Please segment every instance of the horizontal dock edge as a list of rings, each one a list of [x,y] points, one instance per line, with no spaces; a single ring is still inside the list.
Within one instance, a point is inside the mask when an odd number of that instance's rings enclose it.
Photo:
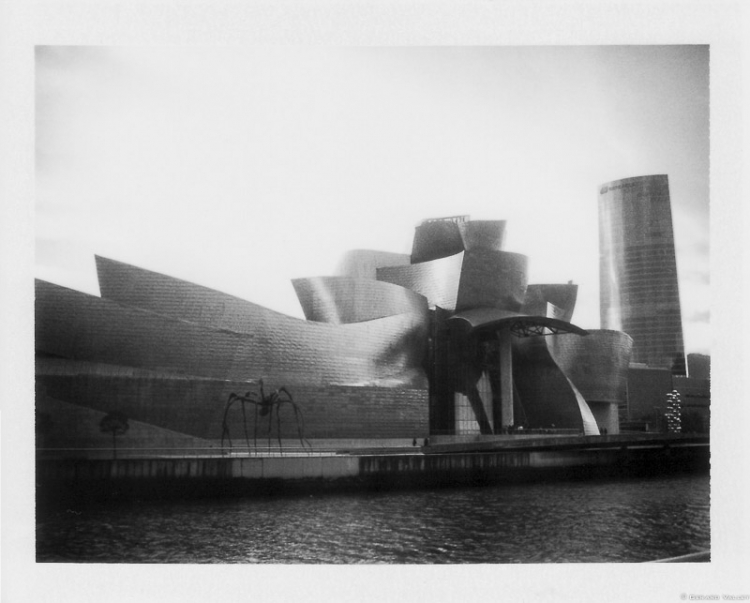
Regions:
[[[558,449],[534,448],[463,452],[368,453],[309,456],[173,458],[79,459],[37,459],[37,502],[72,499],[80,501],[118,498],[163,498],[232,495],[263,495],[338,490],[374,490],[404,488],[486,485],[506,482],[601,478],[627,476],[656,475],[678,472],[708,471],[710,467],[710,449],[707,442],[684,442],[656,445],[563,447]]]

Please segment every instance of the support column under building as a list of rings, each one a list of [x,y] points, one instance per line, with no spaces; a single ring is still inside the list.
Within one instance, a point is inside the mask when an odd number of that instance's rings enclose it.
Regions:
[[[507,326],[501,328],[497,331],[499,355],[499,399],[495,408],[493,408],[493,413],[495,428],[495,433],[501,433],[506,428],[514,425],[513,406],[513,384],[512,361],[512,353],[511,342],[512,336],[510,328]]]

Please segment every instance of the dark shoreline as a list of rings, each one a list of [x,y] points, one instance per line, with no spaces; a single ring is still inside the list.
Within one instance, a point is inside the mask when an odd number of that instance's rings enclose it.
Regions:
[[[181,457],[104,459],[37,459],[37,506],[42,509],[61,506],[81,506],[91,502],[149,500],[176,500],[190,498],[294,496],[300,494],[478,486],[525,482],[643,477],[686,472],[708,472],[710,468],[710,447],[708,436],[612,436],[603,438],[579,437],[553,441],[546,439],[440,444],[419,449],[384,450],[372,449],[349,450],[318,456],[291,456],[271,458],[218,456],[198,458]]]

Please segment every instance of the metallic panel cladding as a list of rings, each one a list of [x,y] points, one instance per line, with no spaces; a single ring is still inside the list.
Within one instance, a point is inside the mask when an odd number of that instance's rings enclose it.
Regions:
[[[506,220],[468,220],[468,216],[457,216],[452,218],[428,220],[416,226],[411,259],[412,263],[418,263],[435,260],[454,255],[462,251],[486,250],[493,251],[500,251],[504,249]]]
[[[461,252],[453,256],[406,266],[398,266],[377,268],[377,280],[399,285],[422,295],[427,298],[430,308],[438,307],[448,310],[455,310],[463,261],[465,253]]]
[[[459,231],[461,236],[463,247],[466,251],[472,251],[478,249],[501,251],[504,249],[505,239],[506,220],[470,220],[458,223]]]
[[[414,264],[436,260],[457,254],[464,250],[463,240],[459,228],[459,223],[466,221],[466,216],[457,216],[452,218],[444,218],[427,220],[416,226],[412,249],[411,262]]]
[[[149,287],[142,281],[129,291],[136,291],[140,308],[122,305],[134,301],[126,288],[122,299],[115,301],[99,298],[41,281],[36,281],[36,347],[38,351],[76,359],[146,368],[153,370],[240,381],[264,378],[271,388],[294,383],[378,384],[399,387],[426,387],[426,379],[422,368],[428,327],[428,315],[402,314],[357,324],[340,326],[309,322],[282,315],[215,291],[131,267],[154,287]],[[114,294],[107,286],[102,286],[103,293]]]
[[[35,394],[35,405],[37,416],[45,415],[52,420],[46,422],[43,436],[39,438],[39,448],[56,449],[55,456],[112,458],[112,435],[100,431],[100,422],[108,412],[82,404],[79,397],[82,384],[88,380],[89,376],[79,375],[65,378],[57,377],[48,380],[48,375],[40,374],[37,379],[37,388]],[[110,408],[127,416],[129,428],[124,437],[118,437],[118,454],[125,449],[134,450],[138,453],[162,454],[166,450],[193,452],[210,447],[211,442],[169,428],[156,425],[153,421],[157,414],[171,414],[155,412],[160,401],[155,402],[146,421],[139,421],[120,395],[113,396],[115,385],[100,387],[99,396],[88,388],[83,388],[85,397],[95,397],[100,406]],[[190,415],[194,424],[202,424],[199,416],[202,409],[195,409]],[[180,399],[172,410],[172,414],[186,414]],[[49,392],[66,396],[67,400],[51,396]]]
[[[310,321],[344,324],[366,321],[404,313],[414,313],[426,316],[428,308],[427,298],[403,287],[389,283],[366,279],[345,277],[315,277],[296,279],[292,281],[306,317]]]
[[[608,330],[590,330],[588,336],[584,337],[567,334],[561,334],[549,338],[548,345],[551,355],[562,371],[566,374],[588,402],[604,402],[616,404],[627,404],[627,388],[628,370],[632,346],[632,338],[623,332]]]
[[[230,392],[256,391],[258,379],[263,378],[267,389],[286,386],[302,409],[307,438],[419,438],[429,434],[429,398],[424,367],[429,320],[426,299],[391,285],[372,281],[371,289],[393,289],[405,303],[390,310],[411,310],[351,325],[334,325],[298,320],[217,291],[115,261],[96,258],[103,299],[41,281],[36,281],[36,308],[37,390],[42,396],[100,412],[122,411],[134,420],[177,434],[220,440],[224,407]],[[228,419],[233,440],[245,439],[240,406],[231,409]],[[297,437],[295,418],[282,414],[282,437],[292,439]],[[158,430],[150,446],[159,446],[165,432]],[[70,447],[87,446],[68,433]],[[276,438],[278,425],[271,425],[271,437]],[[269,429],[264,422],[261,430],[267,437]]]
[[[633,361],[655,367],[670,368],[674,374],[685,374],[685,362],[683,336],[668,178],[665,174],[624,179],[601,185],[599,197],[600,269],[600,313],[602,328],[626,331],[633,339]]]
[[[571,322],[577,299],[578,285],[574,284],[530,284],[527,288],[523,305],[521,309],[521,313],[533,315],[547,316],[568,322]],[[551,316],[549,304],[553,306]]]
[[[565,376],[577,402],[581,418],[584,435],[600,435],[600,430],[596,419],[590,407],[584,397],[580,392],[571,379],[562,371]]]
[[[424,357],[429,319],[426,308],[411,306],[412,311],[363,323],[338,326],[299,320],[236,297],[185,281],[97,256],[101,295],[123,304],[219,330],[236,332],[251,337],[243,339],[253,355],[252,372],[262,370],[264,374],[288,375],[287,379],[308,379],[312,381],[369,383],[383,378],[398,384],[399,374],[420,381],[421,364]],[[342,368],[340,375],[335,368],[337,361]],[[344,370],[353,363],[359,369]],[[327,367],[318,375],[316,367]]]
[[[124,412],[130,419],[179,434],[211,440],[216,447],[220,444],[225,406],[229,392],[241,393],[258,390],[249,383],[162,373],[128,374],[128,368],[91,364],[82,373],[80,361],[76,370],[55,367],[65,359],[50,359],[39,370],[37,376],[37,395],[40,401],[52,399],[104,413],[116,411]],[[302,412],[303,434],[308,438],[386,438],[397,437],[410,438],[428,435],[428,393],[426,389],[392,388],[297,384],[287,387]],[[245,445],[243,412],[239,405],[233,405],[227,416],[230,436],[236,445]],[[251,444],[256,420],[259,443],[265,444],[269,435],[269,418],[258,417],[250,405],[246,412]],[[290,406],[284,406],[281,413],[281,436],[293,441],[298,437],[297,422]],[[270,426],[270,436],[275,447],[279,427],[275,420]],[[75,441],[76,433],[59,435],[69,441]],[[160,444],[154,440],[149,446]]]
[[[570,378],[557,363],[550,350],[548,340],[557,336],[539,336],[513,339],[514,360],[513,374],[516,393],[514,407],[514,415],[517,423],[525,424],[532,428],[578,428],[583,430],[586,435],[598,435],[599,433],[594,417],[585,399]],[[576,334],[566,336],[580,338]]]
[[[482,249],[465,252],[460,277],[456,306],[456,311],[482,307],[495,308],[518,312],[523,305],[528,281],[528,257],[522,254]]]
[[[268,389],[287,386],[303,412],[307,438],[411,438],[436,433],[455,433],[461,409],[454,404],[458,393],[464,393],[483,433],[491,433],[496,397],[501,353],[512,345],[499,349],[493,330],[508,321],[586,334],[570,323],[577,298],[577,285],[528,285],[528,257],[504,251],[505,221],[471,221],[459,216],[422,222],[416,229],[412,255],[364,250],[348,252],[339,266],[340,276],[295,279],[293,283],[308,321],[301,320],[199,285],[97,256],[101,298],[37,280],[36,285],[37,384],[40,395],[101,412],[124,411],[135,420],[196,438],[221,439],[224,406],[230,392],[254,391],[261,377]],[[583,338],[575,334],[513,338],[514,422],[534,427],[580,428],[589,435],[598,433],[597,422],[614,434],[617,405],[626,402],[628,366],[633,339],[624,333],[600,329]],[[233,440],[243,440],[243,410],[238,406],[228,414]],[[282,438],[295,438],[295,421],[290,415],[282,424]],[[618,271],[612,282],[624,281]],[[614,313],[629,307],[621,303]]]

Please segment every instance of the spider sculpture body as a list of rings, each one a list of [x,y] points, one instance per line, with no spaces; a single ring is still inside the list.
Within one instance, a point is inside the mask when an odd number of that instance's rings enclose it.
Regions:
[[[224,446],[224,438],[228,440],[230,449],[232,445],[227,418],[229,410],[235,402],[240,402],[243,416],[243,424],[247,446],[250,447],[247,425],[247,416],[245,405],[250,403],[254,408],[254,430],[253,447],[257,449],[258,417],[268,416],[268,446],[270,450],[274,412],[276,416],[277,428],[277,437],[280,451],[282,447],[281,434],[281,419],[280,410],[283,405],[289,405],[293,410],[297,424],[297,429],[300,442],[302,446],[312,448],[310,443],[303,435],[304,421],[301,410],[285,387],[281,387],[266,395],[264,389],[263,380],[259,380],[259,392],[248,391],[243,395],[230,393],[225,407],[222,426],[222,450]]]

